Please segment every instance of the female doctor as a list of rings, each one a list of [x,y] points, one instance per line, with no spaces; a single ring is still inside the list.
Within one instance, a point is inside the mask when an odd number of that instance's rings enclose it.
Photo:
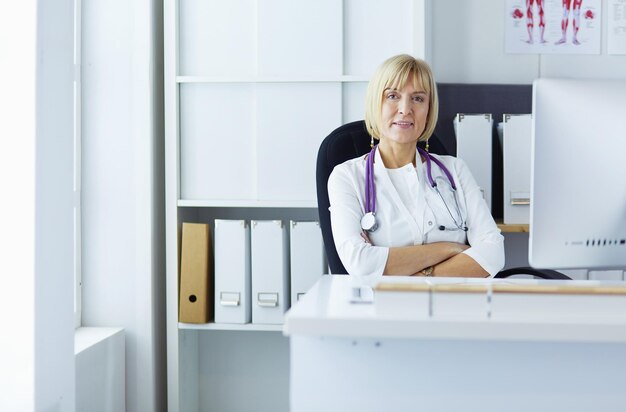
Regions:
[[[377,69],[367,88],[365,121],[367,129],[372,138],[372,151],[365,156],[349,160],[335,167],[329,179],[328,186],[332,230],[338,254],[348,274],[366,276],[373,280],[383,275],[486,277],[495,275],[504,265],[503,238],[488,209],[480,189],[463,161],[450,156],[440,156],[427,153],[428,141],[436,125],[438,114],[438,101],[436,85],[430,68],[425,62],[408,55],[398,55],[388,59]],[[426,141],[426,151],[415,148],[418,141]],[[380,142],[374,145],[374,138]]]

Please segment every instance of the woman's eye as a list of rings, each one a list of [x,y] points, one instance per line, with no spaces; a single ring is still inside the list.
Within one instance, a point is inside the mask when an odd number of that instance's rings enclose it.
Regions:
[[[413,100],[416,102],[424,102],[424,100],[425,100],[423,96],[414,96]]]
[[[388,99],[396,99],[398,97],[397,94],[393,93],[389,93],[387,96]]]

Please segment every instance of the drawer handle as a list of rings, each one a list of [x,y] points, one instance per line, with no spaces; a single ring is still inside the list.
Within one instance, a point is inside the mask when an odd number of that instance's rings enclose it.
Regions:
[[[511,205],[530,205],[530,199],[528,198],[511,198]]]
[[[240,305],[240,293],[234,292],[221,292],[220,295],[220,304],[223,306],[227,306],[236,307]]]
[[[262,307],[277,307],[278,305],[278,293],[258,293],[258,295],[257,304]]]

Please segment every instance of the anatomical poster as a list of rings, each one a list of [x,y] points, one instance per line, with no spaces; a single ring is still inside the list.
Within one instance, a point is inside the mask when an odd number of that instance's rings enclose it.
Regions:
[[[505,8],[505,53],[530,54],[601,54],[602,0],[507,0]]]

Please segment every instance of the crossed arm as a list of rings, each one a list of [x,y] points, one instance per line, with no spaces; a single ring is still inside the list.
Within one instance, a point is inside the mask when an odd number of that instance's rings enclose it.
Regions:
[[[336,248],[344,266],[350,274],[379,276],[384,275],[418,275],[426,268],[433,266],[432,276],[453,277],[486,277],[499,271],[504,264],[503,239],[486,205],[482,199],[482,193],[462,162],[458,159],[455,166],[459,171],[457,178],[465,192],[465,201],[474,206],[469,208],[467,219],[468,224],[467,241],[471,246],[461,243],[444,241],[406,246],[375,246],[363,233],[360,222],[363,212],[363,196],[361,192],[362,176],[355,171],[360,166],[355,162],[335,169],[331,175],[328,186],[331,216],[331,224]],[[400,227],[401,236],[407,237],[406,244],[419,239],[412,238],[412,234]],[[391,232],[383,232],[383,236],[391,236]],[[394,237],[399,234],[392,228]]]
[[[489,273],[482,268],[474,259],[463,253],[470,246],[454,242],[436,242],[430,244],[390,248],[383,274],[389,276],[398,275],[402,276],[407,274],[420,275],[422,270],[428,267],[433,266],[432,276],[463,277],[488,277]],[[367,243],[372,244],[369,238],[364,231],[362,237]]]
[[[416,275],[425,268],[433,266],[432,276],[467,277],[488,277],[489,273],[484,270],[476,261],[469,256],[461,253],[470,246],[453,242],[437,242],[429,244],[403,247],[394,247],[390,248],[383,275],[406,275],[408,272]]]

